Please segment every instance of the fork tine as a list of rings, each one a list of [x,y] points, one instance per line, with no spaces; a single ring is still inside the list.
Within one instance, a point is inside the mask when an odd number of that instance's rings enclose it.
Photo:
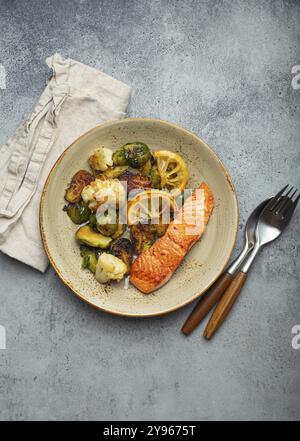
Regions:
[[[284,201],[283,205],[279,208],[275,214],[276,214],[280,213],[284,218],[288,212],[289,209],[293,209],[291,210],[294,211],[299,200],[300,194],[298,196],[294,202],[293,199],[293,198],[296,193],[299,190],[295,189],[291,196]],[[288,204],[290,201],[290,206],[288,209]]]
[[[270,211],[272,211],[276,205],[280,197],[289,186],[289,184],[288,184],[278,192],[271,200],[268,204],[267,207]]]
[[[291,187],[288,192],[284,195],[278,200],[273,208],[273,210],[276,214],[280,213],[283,209],[288,203],[291,199],[291,196],[290,198],[288,197],[291,192],[294,188],[295,187]]]
[[[291,196],[290,195],[291,200],[292,200],[294,196],[297,192],[298,191],[296,188],[295,190]]]

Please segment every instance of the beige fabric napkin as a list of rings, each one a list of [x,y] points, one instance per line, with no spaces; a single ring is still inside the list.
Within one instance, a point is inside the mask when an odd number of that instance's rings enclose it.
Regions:
[[[5,145],[0,148],[0,250],[8,255],[44,272],[49,264],[42,245],[39,229],[39,203],[42,190],[49,171],[61,153],[78,137],[84,132],[98,124],[105,121],[124,117],[130,95],[130,87],[99,71],[71,59],[64,59],[60,54],[56,54],[46,60],[47,64],[52,70],[53,74],[29,118],[19,127],[14,135]]]

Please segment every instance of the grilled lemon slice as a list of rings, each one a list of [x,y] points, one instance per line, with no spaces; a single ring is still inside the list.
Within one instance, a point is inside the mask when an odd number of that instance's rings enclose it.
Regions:
[[[175,190],[181,191],[185,188],[189,178],[189,174],[187,165],[183,158],[179,154],[165,150],[154,152],[154,156],[157,162],[158,173],[159,173],[161,180],[161,187],[170,190],[170,191]]]
[[[173,195],[165,191],[154,189],[151,190],[146,190],[138,194],[128,202],[127,217],[128,225],[133,225],[139,223],[149,223],[158,224],[162,222],[166,224],[169,224],[176,209],[176,204]]]

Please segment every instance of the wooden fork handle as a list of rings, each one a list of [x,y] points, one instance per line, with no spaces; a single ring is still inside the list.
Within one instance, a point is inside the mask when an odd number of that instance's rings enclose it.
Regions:
[[[203,335],[206,339],[210,339],[221,325],[229,313],[235,301],[240,293],[243,286],[247,278],[247,274],[241,271],[239,271],[225,292],[223,296],[216,307],[206,327]]]
[[[232,281],[233,277],[230,273],[224,272],[206,293],[203,298],[200,299],[187,319],[182,327],[182,331],[185,335],[189,335],[199,324],[202,320],[219,300],[224,292]]]

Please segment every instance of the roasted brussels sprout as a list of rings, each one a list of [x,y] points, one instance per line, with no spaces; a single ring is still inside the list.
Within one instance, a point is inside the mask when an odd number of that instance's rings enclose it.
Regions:
[[[123,166],[128,165],[127,159],[125,155],[125,151],[123,147],[122,147],[115,151],[112,156],[113,162],[116,166]]]
[[[133,259],[133,246],[130,240],[125,238],[120,238],[112,243],[110,248],[110,252],[115,256],[119,258],[126,264],[127,268],[127,275],[130,271]]]
[[[133,190],[138,189],[147,189],[151,188],[151,180],[149,176],[145,176],[139,173],[136,173],[128,170],[119,177],[120,182],[126,182],[127,186],[127,189],[128,193]]]
[[[144,224],[138,223],[131,226],[130,229],[130,236],[132,241],[133,247],[135,254],[140,254],[150,248],[157,238],[161,237],[165,234],[169,224],[161,224],[163,223],[155,224]]]
[[[99,232],[105,236],[110,237],[111,237],[117,232],[118,226],[117,224],[97,224],[97,228]]]
[[[130,227],[130,234],[135,254],[140,254],[150,248],[155,240],[156,236],[155,230],[151,224],[144,224],[138,223]]]
[[[110,236],[114,239],[116,239],[121,236],[124,232],[126,228],[125,224],[120,224],[118,221],[116,224],[110,223],[108,223],[109,219],[105,217],[105,215],[100,217],[100,222],[97,221],[97,217],[96,213],[92,213],[90,217],[89,218],[89,223],[92,228],[96,231],[98,231],[105,236]],[[101,223],[101,219],[103,219],[102,222],[104,223]],[[118,218],[118,212],[117,214],[117,220]]]
[[[129,165],[134,168],[139,168],[143,166],[150,158],[151,157],[151,153],[149,147],[145,144],[141,142],[132,142],[134,143],[129,143],[124,145],[123,148],[125,152],[125,157]]]
[[[95,232],[90,225],[86,225],[82,227],[76,232],[76,239],[81,243],[88,246],[98,248],[104,248],[102,249],[108,248],[112,240],[110,237],[107,237],[98,232]]]
[[[156,165],[153,165],[150,171],[150,177],[151,179],[152,187],[156,189],[161,189],[161,180],[160,176],[158,172],[158,169]]]
[[[111,237],[116,233],[118,226],[117,224],[111,224],[99,225],[98,223],[97,227],[98,231],[105,236],[110,237]]]
[[[129,166],[125,165],[123,166],[116,166],[108,168],[104,173],[105,176],[109,179],[113,179],[117,178],[121,175],[127,170]]]
[[[87,171],[83,170],[79,170],[73,177],[70,185],[67,189],[65,193],[65,199],[69,202],[73,204],[79,202],[81,198],[81,193],[84,187],[89,184],[95,179],[93,175]]]
[[[95,250],[82,245],[80,247],[80,252],[82,259],[82,268],[86,269],[86,268],[90,270],[94,275],[96,271],[97,259],[96,251]]]
[[[124,145],[116,151],[113,155],[113,161],[115,165],[121,166],[128,165],[134,168],[139,168],[143,166],[151,157],[151,153],[149,147],[145,144],[141,142],[134,142],[132,143],[128,143]]]
[[[126,229],[126,225],[124,224],[118,223],[117,226],[117,228],[115,232],[112,236],[113,239],[116,239],[123,235],[123,233],[124,233]]]
[[[87,204],[82,201],[76,204],[71,204],[67,206],[66,211],[68,216],[69,216],[73,223],[77,224],[81,224],[86,222],[89,220],[91,212]]]

